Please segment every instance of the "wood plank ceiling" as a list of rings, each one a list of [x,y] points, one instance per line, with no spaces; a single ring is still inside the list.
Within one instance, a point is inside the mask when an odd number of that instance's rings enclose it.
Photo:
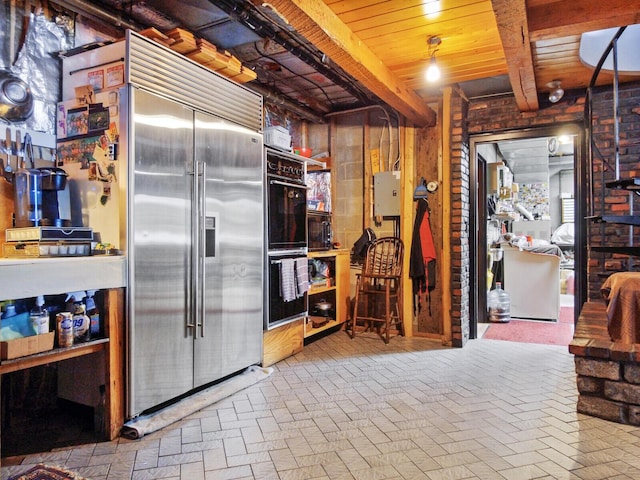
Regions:
[[[258,79],[248,84],[266,95],[283,96],[320,119],[323,114],[373,102],[383,102],[418,125],[433,125],[436,115],[428,105],[440,98],[443,86],[452,86],[469,97],[513,92],[521,112],[536,110],[545,105],[551,80],[560,80],[565,90],[584,90],[590,82],[592,70],[581,63],[578,56],[580,36],[583,32],[640,23],[640,0],[609,0],[605,7],[600,0],[390,0],[186,0],[180,2],[161,0],[152,2],[113,0],[60,0],[74,9],[94,13],[99,4],[122,17],[128,15],[143,28],[153,26],[162,30],[178,26],[231,51],[247,66],[258,71]],[[434,36],[442,39],[434,56],[443,73],[438,83],[428,85],[424,75],[429,59],[428,38]],[[611,82],[611,76],[600,75],[599,83]],[[621,77],[622,83],[639,77]]]
[[[587,88],[593,72],[581,63],[578,55],[580,34],[584,32],[639,23],[640,17],[640,2],[636,0],[610,0],[604,9],[600,0],[588,0],[569,2],[564,0],[394,0],[324,0],[325,4],[347,28],[399,81],[428,100],[431,92],[424,79],[424,72],[428,59],[427,37],[438,35],[443,40],[435,56],[442,71],[442,84],[453,85],[508,74],[512,90],[522,111],[537,110],[539,106],[538,94],[546,94],[550,89],[548,83],[559,79],[566,90]],[[328,31],[333,31],[336,20],[328,21],[325,14],[316,21],[319,28]],[[282,0],[282,3],[295,3],[307,9],[314,1]],[[598,79],[600,84],[611,81],[611,75],[603,75]],[[620,78],[623,82],[635,78]]]

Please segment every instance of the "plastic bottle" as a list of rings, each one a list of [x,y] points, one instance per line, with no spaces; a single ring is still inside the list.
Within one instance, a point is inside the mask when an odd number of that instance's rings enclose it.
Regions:
[[[73,337],[73,343],[87,342],[90,338],[90,320],[86,313],[86,307],[83,301],[86,296],[86,292],[82,291],[69,293],[66,300],[68,304],[71,299],[73,302],[72,307]]]
[[[37,334],[45,334],[49,332],[49,315],[48,311],[44,307],[44,297],[39,295],[36,299],[35,306],[31,309],[30,314],[30,320]]]
[[[16,310],[16,306],[13,300],[9,300],[5,303],[4,308],[4,310],[2,314],[2,319],[7,318],[15,316],[17,314]]]
[[[100,315],[97,307],[95,301],[94,296],[96,292],[95,290],[87,290],[87,296],[85,300],[86,312],[90,320],[90,338],[92,339],[100,337],[101,333],[100,326]]]
[[[509,293],[503,290],[501,286],[501,282],[496,282],[496,288],[489,292],[487,301],[488,311],[488,318],[489,322],[506,323],[511,321],[510,313],[510,297]]]
[[[72,314],[67,311],[61,311],[56,314],[56,321],[57,343],[58,347],[62,348],[69,347],[73,346],[73,325]]]

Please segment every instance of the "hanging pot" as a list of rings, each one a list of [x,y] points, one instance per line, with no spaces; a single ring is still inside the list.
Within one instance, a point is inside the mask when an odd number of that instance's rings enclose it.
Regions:
[[[30,117],[33,111],[33,97],[29,87],[24,81],[7,71],[0,71],[0,118],[9,122],[21,122]]]

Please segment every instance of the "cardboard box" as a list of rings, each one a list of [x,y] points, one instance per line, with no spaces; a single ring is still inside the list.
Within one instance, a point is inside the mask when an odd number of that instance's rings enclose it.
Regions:
[[[50,332],[46,334],[36,335],[23,338],[0,342],[0,359],[4,360],[17,358],[46,351],[53,349],[54,339],[54,332]]]

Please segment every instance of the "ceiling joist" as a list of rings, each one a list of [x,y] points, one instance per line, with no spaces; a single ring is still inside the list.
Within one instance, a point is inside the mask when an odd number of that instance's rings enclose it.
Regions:
[[[272,0],[268,3],[274,11],[325,54],[337,65],[389,105],[418,126],[431,126],[436,124],[436,113],[428,107],[425,101],[413,91],[391,71],[382,62],[325,4],[317,0]]]
[[[608,0],[605,5],[599,0],[585,0],[578,2],[569,2],[563,0],[552,2],[543,2],[529,7],[529,24],[530,40],[534,42],[580,34],[584,32],[624,26],[640,23],[639,1],[621,0]]]
[[[525,0],[491,0],[508,68],[508,74],[513,92],[520,111],[537,111],[539,107],[528,27]]]

